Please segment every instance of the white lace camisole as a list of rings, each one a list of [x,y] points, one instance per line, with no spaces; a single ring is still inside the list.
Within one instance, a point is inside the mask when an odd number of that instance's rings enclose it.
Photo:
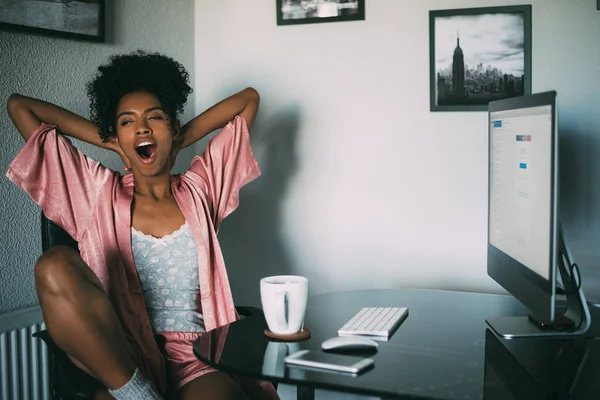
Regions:
[[[164,332],[205,332],[205,327],[201,311],[197,248],[191,229],[186,221],[182,227],[171,234],[161,238],[157,238],[131,228],[133,256],[150,320],[155,333]]]

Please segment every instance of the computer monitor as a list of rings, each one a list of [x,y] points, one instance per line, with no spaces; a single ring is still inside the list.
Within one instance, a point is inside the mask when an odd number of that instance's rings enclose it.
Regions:
[[[559,187],[558,174],[559,154],[557,122],[556,92],[542,93],[494,101],[489,104],[489,135],[488,240],[487,263],[488,275],[526,306],[530,312],[529,316],[519,317],[506,317],[487,321],[493,330],[505,337],[576,334],[584,333],[589,326],[589,312],[581,286],[580,278],[564,242],[558,214],[559,206]],[[557,308],[557,298],[563,294],[569,309],[565,315],[563,308]]]

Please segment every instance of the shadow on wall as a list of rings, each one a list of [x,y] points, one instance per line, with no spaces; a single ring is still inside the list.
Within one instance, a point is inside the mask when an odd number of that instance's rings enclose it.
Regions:
[[[565,234],[565,240],[571,251],[575,262],[579,267],[582,277],[582,285],[588,301],[600,302],[600,182],[600,157],[600,132],[584,132],[574,129],[561,129],[559,138],[560,164],[559,168],[560,180],[560,208],[559,213]]]
[[[236,304],[260,306],[260,295],[259,282],[262,277],[273,275],[293,274],[293,265],[288,256],[280,233],[282,205],[287,190],[288,182],[297,169],[297,159],[295,150],[299,128],[300,108],[295,104],[291,104],[272,116],[259,115],[252,134],[252,144],[261,169],[262,174],[257,180],[241,190],[240,197],[240,207],[225,220],[220,230],[219,239],[226,263],[231,287]]]

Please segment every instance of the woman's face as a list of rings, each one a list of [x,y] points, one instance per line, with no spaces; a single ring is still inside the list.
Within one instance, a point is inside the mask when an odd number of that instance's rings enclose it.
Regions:
[[[130,93],[122,97],[117,108],[117,118],[116,122],[117,140],[125,155],[130,159],[132,172],[149,177],[169,173],[174,161],[174,155],[172,151],[174,133],[166,111],[162,107],[157,97],[147,92],[141,91]]]

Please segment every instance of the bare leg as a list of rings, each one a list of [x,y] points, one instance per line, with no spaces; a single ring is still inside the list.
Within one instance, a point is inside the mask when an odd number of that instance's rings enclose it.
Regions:
[[[212,372],[201,376],[184,385],[179,391],[177,397],[178,400],[196,400],[209,399],[232,400],[243,400],[248,398],[238,383],[230,376],[222,372]]]
[[[40,257],[35,268],[35,281],[36,289],[47,328],[54,341],[74,362],[99,380],[109,389],[117,389],[126,384],[134,373],[136,366],[133,360],[128,356],[129,352],[126,346],[127,340],[116,315],[98,279],[77,253],[68,247],[61,246],[52,248]]]

